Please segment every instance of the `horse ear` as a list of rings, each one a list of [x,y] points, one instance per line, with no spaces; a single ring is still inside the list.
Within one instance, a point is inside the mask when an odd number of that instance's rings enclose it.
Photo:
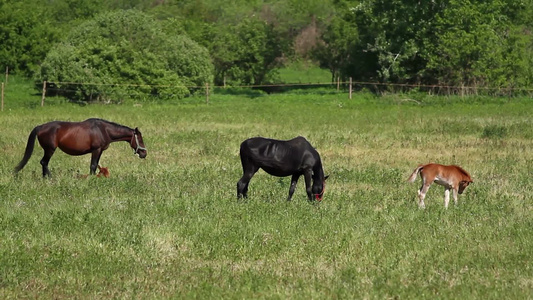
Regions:
[[[139,133],[139,130],[137,126],[134,130],[136,132],[134,133]]]
[[[324,177],[324,181],[328,179],[329,177],[329,175],[328,175]]]

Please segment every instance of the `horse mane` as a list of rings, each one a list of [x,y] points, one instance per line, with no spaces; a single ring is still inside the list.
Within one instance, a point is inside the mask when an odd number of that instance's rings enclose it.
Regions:
[[[469,178],[471,178],[470,174],[465,170],[461,167],[456,165],[454,165],[455,169],[456,167],[458,171],[459,171]]]
[[[313,179],[319,179],[321,175],[323,179],[325,176],[321,159],[321,158],[317,151],[317,158],[316,156],[317,162],[313,167],[312,169],[313,171]]]
[[[106,123],[113,126],[125,128],[129,130],[133,130],[134,129],[127,126],[110,121],[104,119],[98,118],[89,118],[91,119],[87,119],[87,121],[94,121]]]

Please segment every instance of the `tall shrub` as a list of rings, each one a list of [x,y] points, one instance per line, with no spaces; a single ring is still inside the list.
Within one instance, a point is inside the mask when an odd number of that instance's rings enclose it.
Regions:
[[[190,93],[196,87],[212,81],[213,67],[207,50],[183,35],[167,35],[160,23],[143,13],[135,10],[120,10],[101,14],[89,21],[84,22],[70,32],[63,42],[54,47],[47,55],[37,75],[40,81],[45,80],[53,83],[58,92],[76,100],[91,101],[119,101],[125,98],[145,98],[149,96],[156,96],[163,99],[182,98]]]

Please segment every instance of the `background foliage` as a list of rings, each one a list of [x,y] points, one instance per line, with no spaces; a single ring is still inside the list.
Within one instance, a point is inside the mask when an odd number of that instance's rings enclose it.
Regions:
[[[211,75],[215,84],[248,85],[280,82],[277,69],[300,59],[330,69],[332,81],[336,78],[385,83],[441,85],[458,87],[467,86],[474,87],[473,93],[483,92],[484,88],[507,89],[531,89],[533,82],[533,7],[531,0],[496,0],[486,1],[464,0],[427,1],[343,0],[267,1],[155,0],[118,1],[86,0],[78,1],[66,0],[44,1],[30,0],[12,1],[0,0],[0,38],[4,41],[0,46],[0,66],[8,67],[14,72],[31,76],[43,64],[46,56],[57,57],[57,43],[65,43],[70,31],[79,31],[85,21],[92,22],[99,13],[116,10],[135,9],[151,15],[154,19],[143,26],[163,29],[168,36],[167,42],[150,44],[152,52],[160,54],[178,46],[172,43],[176,35],[183,39],[187,36],[208,50],[210,59],[214,65]],[[128,60],[142,61],[142,51],[129,44],[122,44],[115,40],[113,46],[117,56],[129,56]],[[165,78],[164,83],[172,81],[170,73],[177,73],[170,67],[155,63],[154,68],[161,70],[162,74],[149,74],[150,77]],[[101,43],[95,35],[85,43],[95,46]],[[118,80],[117,75],[103,74],[103,81]],[[154,85],[158,80],[148,81],[133,74],[126,75]],[[158,90],[154,93],[180,94],[184,92]],[[65,53],[67,57],[82,53]],[[193,59],[195,55],[187,55],[187,59]],[[73,69],[80,68],[74,62]],[[104,51],[101,55],[110,55]]]
[[[51,49],[41,66],[39,78],[53,82],[68,82],[55,86],[62,94],[87,100],[119,100],[128,97],[139,97],[145,94],[155,94],[162,98],[182,98],[189,93],[188,86],[202,86],[212,78],[212,65],[207,51],[184,35],[166,35],[160,25],[147,15],[134,10],[120,10],[98,15],[95,19],[84,22],[71,31],[64,41]]]

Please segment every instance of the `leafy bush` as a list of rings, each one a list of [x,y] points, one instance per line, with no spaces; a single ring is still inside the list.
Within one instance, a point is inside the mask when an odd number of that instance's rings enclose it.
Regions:
[[[9,74],[17,74],[31,77],[37,68],[39,63],[53,44],[59,40],[61,31],[58,26],[52,26],[48,20],[44,18],[46,16],[47,8],[45,4],[41,6],[40,1],[29,0],[25,1],[0,1],[0,42],[0,68],[3,72],[7,66]]]
[[[48,53],[37,75],[38,80],[52,82],[51,87],[57,88],[57,92],[73,99],[87,101],[119,101],[125,98],[145,98],[149,96],[156,96],[163,99],[176,98],[183,98],[197,87],[212,81],[213,67],[207,50],[183,35],[167,35],[160,24],[145,14],[134,10],[121,10],[98,15],[95,19],[88,21],[73,29],[63,42],[59,44]]]

